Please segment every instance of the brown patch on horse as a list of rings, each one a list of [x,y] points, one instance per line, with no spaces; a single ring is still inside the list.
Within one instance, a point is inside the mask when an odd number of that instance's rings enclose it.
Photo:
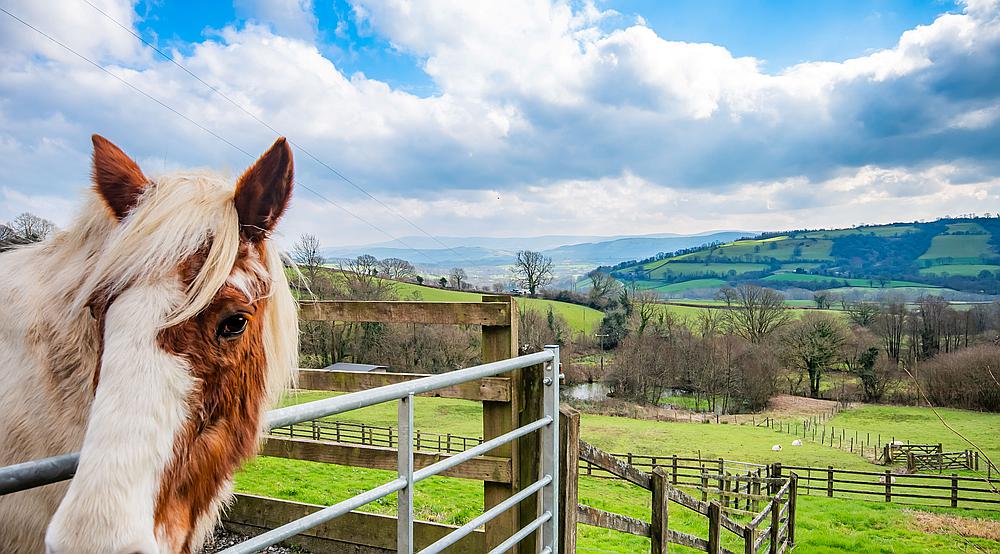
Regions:
[[[188,401],[193,417],[186,422],[175,441],[173,458],[162,478],[154,515],[154,528],[163,531],[175,549],[185,553],[191,551],[192,530],[202,516],[206,515],[241,462],[256,453],[263,404],[266,400],[267,367],[263,339],[263,317],[267,304],[266,298],[249,303],[243,292],[227,283],[219,292],[208,307],[195,317],[176,326],[160,331],[159,342],[164,351],[187,358],[197,384]],[[232,341],[218,337],[216,331],[220,322],[235,312],[247,313],[248,323],[242,335]],[[244,243],[234,269],[252,275],[250,261],[254,254],[263,259],[264,249],[258,244]],[[205,258],[190,260],[181,269],[182,280],[189,283]],[[260,291],[267,293],[268,285],[256,274]]]
[[[123,220],[135,206],[149,181],[144,175],[138,165],[119,148],[103,137],[95,134],[92,138],[93,146],[93,158],[92,177],[95,189],[118,220]]]

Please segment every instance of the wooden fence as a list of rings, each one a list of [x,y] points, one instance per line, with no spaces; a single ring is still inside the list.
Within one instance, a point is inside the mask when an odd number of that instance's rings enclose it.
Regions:
[[[398,430],[390,426],[376,426],[358,423],[338,421],[315,420],[308,422],[274,429],[269,433],[274,436],[309,439],[319,441],[356,444],[394,448],[398,446]],[[457,453],[478,445],[484,441],[481,437],[470,437],[448,434],[430,433],[414,429],[413,443],[415,450],[427,452]]]
[[[728,460],[667,455],[610,454],[616,459],[645,470],[661,469],[673,486],[723,489],[725,484],[716,479],[706,479],[705,475],[743,474],[760,470],[766,478],[785,477],[790,470],[798,475],[801,494],[897,503],[924,506],[1000,510],[1000,489],[991,479],[956,475],[901,474],[888,470],[882,472],[839,469],[832,466],[825,468],[776,464],[762,465]],[[578,469],[581,475],[602,478],[619,478],[615,474],[594,463],[581,459]]]
[[[794,546],[797,484],[797,477],[793,474],[785,478],[761,477],[759,468],[740,476],[703,473],[698,476],[704,482],[715,481],[719,483],[718,488],[702,487],[703,500],[699,500],[675,487],[679,474],[670,475],[658,465],[649,474],[614,455],[606,453],[579,439],[577,454],[568,456],[569,461],[577,459],[610,475],[630,482],[652,493],[652,505],[650,522],[577,503],[576,519],[579,523],[650,538],[652,554],[666,553],[668,544],[677,544],[705,552],[730,554],[735,551],[723,547],[723,542],[739,544],[738,550],[747,554],[756,554],[765,544],[773,554],[784,552]],[[706,517],[708,525],[708,536],[704,538],[669,529],[670,502],[682,506]],[[741,523],[732,517],[743,516],[748,521]],[[717,500],[707,501],[707,495],[719,496]],[[732,535],[724,536],[723,529]]]
[[[917,472],[923,470],[942,472],[949,469],[972,470],[978,470],[979,462],[979,451],[966,450],[958,452],[940,452],[924,454],[909,453],[906,458],[908,472]]]
[[[483,296],[482,302],[327,301],[300,303],[300,320],[349,323],[384,322],[481,326],[482,364],[518,356],[517,305],[509,296]],[[543,369],[540,365],[513,371],[501,377],[492,377],[432,391],[425,395],[482,402],[483,410],[483,440],[490,440],[541,418],[543,405]],[[484,510],[489,510],[538,480],[541,443],[537,433],[532,433],[442,472],[445,476],[482,481],[484,493]],[[358,443],[336,442],[291,436],[269,436],[261,451],[261,455],[376,469],[397,470],[397,452],[393,447],[362,443]],[[515,533],[540,517],[540,498],[535,493],[489,522],[469,539],[453,546],[448,552],[482,552],[494,550]],[[352,392],[427,377],[423,374],[365,373],[303,369],[298,372],[298,388],[305,390]],[[360,518],[365,520],[362,536],[395,537],[397,523],[391,518],[367,517],[356,511],[350,518],[337,519],[325,524],[325,535],[344,538],[344,551],[383,552],[383,546],[364,543],[350,528]],[[254,499],[255,507],[240,508],[240,499],[232,514],[259,513],[265,504],[277,511],[281,501],[270,499]],[[415,470],[440,460],[446,453],[416,452],[413,457]],[[518,554],[536,554],[537,530],[509,551]],[[439,532],[438,528],[415,521],[415,529],[433,529],[426,534],[414,536],[416,547],[423,548]],[[229,517],[224,521],[228,526],[255,525],[244,518]],[[296,504],[293,510],[306,511],[313,508]],[[426,450],[429,441],[421,441]]]

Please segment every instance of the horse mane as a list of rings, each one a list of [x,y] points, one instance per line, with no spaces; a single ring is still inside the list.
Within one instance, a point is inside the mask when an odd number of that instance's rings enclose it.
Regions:
[[[178,273],[178,268],[194,255],[204,256],[204,263],[185,291],[182,299],[160,327],[170,327],[193,317],[206,308],[230,277],[239,254],[241,240],[238,214],[235,206],[232,180],[210,172],[186,172],[152,179],[134,209],[119,223],[96,192],[73,224],[42,247],[51,267],[76,276],[76,283],[62,282],[63,290],[73,291],[70,312],[84,315],[94,300],[110,300],[140,279],[165,278]],[[272,401],[292,381],[297,365],[297,319],[296,306],[285,275],[281,252],[272,240],[264,240],[267,285],[265,353],[268,366],[268,392]],[[87,257],[83,268],[79,263],[81,252]]]

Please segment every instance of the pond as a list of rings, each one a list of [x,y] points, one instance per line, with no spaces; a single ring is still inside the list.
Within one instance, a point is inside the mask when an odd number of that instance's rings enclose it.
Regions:
[[[607,399],[610,388],[607,384],[599,382],[591,383],[580,383],[568,385],[561,388],[561,394],[564,399],[582,401],[602,401]]]

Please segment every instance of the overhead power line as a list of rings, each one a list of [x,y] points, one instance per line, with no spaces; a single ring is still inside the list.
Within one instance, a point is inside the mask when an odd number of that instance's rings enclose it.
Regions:
[[[266,128],[277,135],[284,135],[268,123],[220,90],[206,81],[131,29],[111,16],[88,0],[81,0],[117,26],[156,52],[165,59],[186,73],[216,94]],[[300,144],[288,137],[289,143],[311,159],[400,219],[418,231],[454,254],[459,255],[456,250],[425,230],[420,226],[401,213],[379,199],[338,170],[322,160]]]
[[[0,11],[65,50],[117,80],[131,89],[164,108],[220,141],[245,155],[252,160],[257,159],[254,155],[169,105],[139,88],[90,59],[79,52],[4,8],[0,6]],[[298,185],[325,201],[394,241],[399,243],[409,250],[422,257],[430,263],[435,263],[417,249],[409,245],[404,241],[394,236],[377,225],[365,219],[343,206],[335,202],[319,192],[297,180]]]

